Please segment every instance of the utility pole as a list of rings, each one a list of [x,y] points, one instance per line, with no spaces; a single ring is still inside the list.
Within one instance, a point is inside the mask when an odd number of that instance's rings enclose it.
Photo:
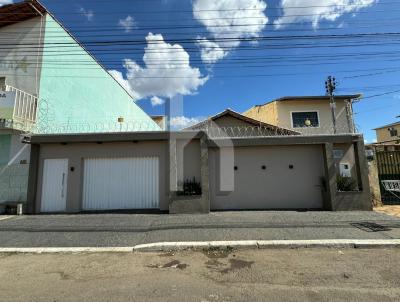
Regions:
[[[334,134],[338,133],[337,132],[336,119],[336,104],[334,96],[334,93],[336,89],[337,83],[335,77],[329,76],[326,82],[325,83],[326,90],[326,94],[330,96],[330,105],[331,109],[333,126]]]

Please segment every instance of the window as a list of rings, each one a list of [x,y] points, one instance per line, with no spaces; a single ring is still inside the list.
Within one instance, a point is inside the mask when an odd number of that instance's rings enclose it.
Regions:
[[[318,112],[314,111],[310,112],[292,112],[292,120],[293,128],[312,127],[319,127],[319,123]]]
[[[397,129],[393,128],[390,128],[388,129],[391,137],[395,137],[398,136],[398,132]]]
[[[343,150],[337,149],[338,150],[333,150],[333,153],[334,159],[342,159],[344,155],[344,154]]]

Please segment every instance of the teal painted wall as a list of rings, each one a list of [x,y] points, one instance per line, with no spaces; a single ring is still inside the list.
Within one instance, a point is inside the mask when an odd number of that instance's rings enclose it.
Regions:
[[[10,152],[11,140],[11,135],[6,135],[2,134],[4,135],[0,135],[0,165],[6,165],[9,161]]]
[[[128,131],[152,131],[160,129],[142,109],[134,103],[128,93],[70,36],[51,16],[47,14],[45,24],[44,46],[40,84],[38,119],[36,132],[40,133],[59,132],[100,132],[117,130]],[[117,121],[120,116],[125,118],[121,128]],[[60,43],[69,43],[61,46]]]

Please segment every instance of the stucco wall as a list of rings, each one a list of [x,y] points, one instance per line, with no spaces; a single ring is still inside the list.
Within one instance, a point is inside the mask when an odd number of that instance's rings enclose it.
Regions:
[[[5,202],[26,202],[27,188],[28,181],[29,165],[25,164],[24,165],[18,164],[6,166],[4,165],[0,165],[0,203]]]
[[[243,113],[246,116],[267,123],[274,125],[278,125],[277,104],[276,102],[272,102],[262,106],[255,106],[251,108],[247,111]]]
[[[168,210],[169,204],[169,148],[168,141],[141,141],[143,142],[117,143],[104,143],[100,144],[94,143],[66,144],[68,145],[54,144],[49,144],[41,145],[39,158],[38,179],[36,199],[36,211],[40,212],[40,206],[44,159],[58,159],[65,158],[69,160],[69,168],[67,186],[67,212],[77,212],[81,211],[82,199],[83,167],[84,158],[131,157],[159,157],[159,175],[160,175],[159,188],[160,210]],[[198,140],[194,140],[187,144],[184,150],[185,155],[183,160],[184,164],[183,170],[185,177],[190,178],[195,177],[200,181],[200,146]],[[74,166],[74,171],[69,170]],[[179,141],[179,144],[183,145],[183,143]]]
[[[342,150],[343,154],[342,158],[338,158],[334,159],[336,168],[337,175],[340,175],[340,164],[349,164],[351,168],[351,177],[356,180],[357,180],[357,170],[356,168],[354,148],[353,144],[334,144],[333,146],[334,150]]]
[[[47,15],[46,19],[45,48],[43,54],[43,66],[40,84],[40,106],[37,132],[41,133],[56,132],[106,132],[119,130],[118,117],[124,117],[125,121],[122,125],[122,131],[135,131],[160,130],[156,123],[138,106],[134,103],[131,96],[68,34],[51,16]]]
[[[8,44],[13,46],[2,47],[0,50],[0,77],[6,76],[6,84],[17,88],[33,95],[37,95],[39,87],[40,75],[41,70],[40,66],[42,55],[42,49],[37,45],[41,45],[43,41],[43,35],[41,35],[41,17],[37,17],[21,22],[0,28],[0,35],[2,43]]]
[[[187,141],[189,140],[177,140],[177,166],[178,182],[182,183],[186,180],[191,180],[195,178],[197,182],[200,182],[201,177],[200,172],[200,144],[199,140]]]
[[[310,100],[297,100],[295,101],[285,101],[277,102],[278,126],[294,130],[306,134],[333,134],[333,128],[332,115],[329,101],[325,100],[318,101]],[[295,128],[292,127],[292,117],[291,112],[300,112],[303,111],[317,111],[319,116],[319,127]],[[345,101],[338,100],[336,103],[336,117],[337,133],[349,133],[350,131],[346,110]]]
[[[379,129],[376,130],[377,142],[382,142],[389,141],[397,139],[400,139],[400,124],[398,125],[392,126]],[[390,131],[389,133],[388,128],[392,128],[397,129],[398,135],[399,136],[395,137],[390,136]]]

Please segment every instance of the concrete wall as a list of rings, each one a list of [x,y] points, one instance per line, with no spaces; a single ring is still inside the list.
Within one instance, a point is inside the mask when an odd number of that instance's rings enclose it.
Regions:
[[[308,135],[317,134],[333,134],[333,126],[331,110],[329,101],[325,100],[318,101],[310,100],[296,100],[294,101],[287,101],[277,102],[278,122],[278,126],[294,130]],[[292,112],[300,112],[303,111],[317,111],[319,116],[319,127],[314,127],[296,128],[292,127]],[[348,123],[345,101],[336,101],[337,109],[336,107],[337,133],[350,133],[350,129]]]
[[[159,184],[159,198],[161,210],[168,210],[168,180],[166,176],[168,170],[167,166],[168,162],[167,153],[168,151],[166,142],[155,141],[153,142],[124,143],[84,144],[71,144],[67,145],[55,144],[42,145],[40,149],[37,192],[36,199],[36,211],[40,212],[40,206],[43,170],[43,164],[45,159],[67,158],[69,161],[69,167],[75,167],[73,173],[69,168],[68,176],[67,199],[67,212],[80,212],[82,206],[83,162],[84,158],[124,157],[139,157],[150,156],[159,158],[159,174],[161,177]]]
[[[6,43],[13,46],[2,47],[0,50],[0,77],[6,76],[6,84],[17,88],[33,95],[38,95],[41,71],[42,49],[38,46],[43,44],[44,30],[44,25],[40,16],[32,19],[0,28],[0,35],[2,43]]]
[[[368,172],[370,187],[372,204],[375,206],[381,206],[383,205],[382,200],[380,188],[379,176],[376,159],[373,160],[368,162]]]
[[[376,130],[377,141],[378,143],[381,142],[389,141],[397,139],[400,139],[400,124],[398,125],[392,126],[379,129]],[[397,129],[398,135],[399,136],[395,137],[390,136],[390,131],[388,131],[388,128],[392,128]]]
[[[89,157],[131,157],[154,156],[159,157],[160,193],[160,210],[168,210],[172,213],[195,212],[207,212],[211,209],[272,209],[323,208],[327,210],[371,210],[371,205],[368,176],[362,136],[331,136],[327,137],[313,136],[284,137],[228,139],[209,140],[203,136],[190,140],[188,133],[182,133],[181,140],[191,141],[183,151],[183,160],[178,151],[186,142],[180,140],[178,135],[172,140],[165,135],[157,140],[150,138],[158,135],[147,134],[139,141],[130,134],[110,136],[105,135],[56,136],[51,143],[51,136],[43,136],[44,142],[40,145],[33,139],[28,197],[29,210],[39,212],[40,206],[43,167],[44,159],[59,158],[69,158],[69,168],[74,167],[74,172],[69,169],[67,195],[67,212],[77,212],[81,211],[83,175],[83,159]],[[337,175],[336,161],[333,156],[334,145],[347,147],[353,144],[354,160],[357,180],[360,190],[353,192],[338,192],[336,179]],[[180,198],[176,196],[178,170],[183,162],[182,176],[198,175],[199,169],[203,196]],[[71,143],[63,144],[61,139],[71,138]],[[117,142],[125,137],[129,140]],[[106,142],[114,136],[114,141]]]
[[[201,178],[200,165],[200,144],[199,140],[190,141],[186,140],[177,140],[178,164],[178,182],[182,182],[186,180],[192,180],[194,177],[199,183]]]
[[[291,101],[283,101],[273,102],[260,106],[253,107],[243,114],[249,117],[284,128],[293,130],[307,135],[320,134],[333,134],[333,125],[330,104],[328,100],[295,100]],[[292,127],[292,112],[300,112],[302,111],[317,111],[319,115],[319,120],[320,126],[313,128],[308,127],[304,128],[296,128]],[[351,133],[351,127],[348,120],[346,106],[346,102],[342,100],[337,100],[336,116],[337,120],[337,133]]]
[[[273,102],[260,106],[255,106],[251,108],[247,111],[243,113],[246,116],[254,119],[257,120],[274,125],[278,125],[278,123],[277,102]]]
[[[0,133],[0,165],[4,165],[8,163],[10,155],[10,150],[11,140],[12,134]]]
[[[148,131],[160,129],[156,123],[137,105],[133,101],[131,96],[60,26],[51,16],[46,15],[46,30],[44,42],[49,46],[44,48],[43,57],[43,65],[40,84],[40,106],[38,122],[36,132],[40,133],[59,132],[66,133],[119,131],[118,117],[124,117],[122,131]],[[130,128],[126,129],[129,124]]]
[[[29,166],[28,164],[23,165],[19,164],[18,164],[8,166],[4,165],[0,165],[0,203],[7,202],[20,202],[25,203],[26,201],[28,180]]]
[[[353,144],[334,144],[333,147],[334,150],[342,150],[343,154],[344,155],[340,158],[334,158],[336,170],[337,175],[340,175],[340,164],[349,164],[351,169],[351,175],[353,179],[357,180],[357,172],[355,158],[354,148]]]
[[[83,168],[83,164],[84,158],[129,157],[159,157],[159,173],[160,177],[159,186],[159,190],[160,210],[168,210],[169,206],[169,158],[168,141],[144,141],[140,142],[102,143],[103,144],[91,143],[69,144],[65,145],[59,144],[47,144],[41,146],[39,156],[39,164],[37,177],[36,212],[40,212],[40,205],[42,186],[43,168],[44,160],[49,159],[66,158],[69,162],[69,168],[74,167],[74,171],[69,170],[68,174],[67,201],[67,212],[77,212],[81,211],[82,200]],[[188,143],[184,149],[184,158],[180,162],[184,164],[183,171],[186,178],[195,178],[200,181],[200,145],[198,140],[193,140]],[[178,143],[184,145],[183,141]]]

